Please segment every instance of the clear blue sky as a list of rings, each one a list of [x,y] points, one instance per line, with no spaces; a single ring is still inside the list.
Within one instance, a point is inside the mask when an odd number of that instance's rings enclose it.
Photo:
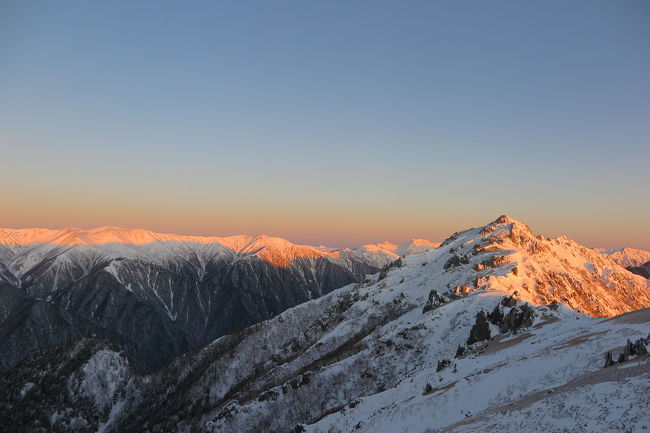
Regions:
[[[145,1],[4,1],[0,2],[0,185],[2,226],[88,227],[107,224],[195,234],[268,233],[297,241],[352,244],[379,239],[440,238],[462,228],[484,224],[506,212],[549,236],[565,234],[591,246],[634,246],[650,250],[650,1],[297,1],[293,2]]]

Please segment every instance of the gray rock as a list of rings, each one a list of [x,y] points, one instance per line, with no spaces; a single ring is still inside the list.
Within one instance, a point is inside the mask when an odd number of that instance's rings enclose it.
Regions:
[[[638,339],[634,344],[634,349],[636,354],[639,355],[647,355],[648,351],[644,339]]]
[[[430,311],[442,305],[446,302],[445,298],[438,294],[438,292],[434,289],[429,293],[427,302],[423,308],[423,313]]]
[[[511,332],[515,332],[524,327],[528,327],[532,326],[534,318],[534,311],[527,303],[517,307],[514,307],[504,316],[502,325],[501,325],[500,329],[502,333]]]
[[[627,357],[629,357],[631,355],[635,355],[636,353],[636,348],[634,344],[628,339],[627,340],[623,354]]]
[[[489,323],[486,315],[484,311],[480,311],[476,316],[476,320],[474,325],[471,330],[467,343],[469,345],[476,343],[476,342],[488,340],[491,338]]]

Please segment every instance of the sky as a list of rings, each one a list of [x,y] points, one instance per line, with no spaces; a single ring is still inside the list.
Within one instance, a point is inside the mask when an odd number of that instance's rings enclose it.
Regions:
[[[503,213],[516,217],[546,236],[566,235],[591,247],[650,247],[650,1],[276,1],[62,1],[4,0],[0,6],[0,226],[61,228],[112,225],[196,235],[267,234],[305,243],[350,246],[387,239],[400,242],[413,237],[440,240],[459,230],[487,224]]]

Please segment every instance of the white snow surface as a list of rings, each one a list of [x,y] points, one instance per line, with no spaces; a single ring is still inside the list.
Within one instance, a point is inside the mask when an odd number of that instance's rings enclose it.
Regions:
[[[306,432],[367,432],[377,433],[457,431],[515,431],[600,432],[650,429],[647,409],[650,373],[648,356],[640,356],[624,364],[603,368],[606,352],[617,356],[625,342],[649,336],[650,310],[644,309],[611,319],[591,317],[576,310],[606,317],[650,306],[648,283],[625,270],[610,259],[567,238],[549,239],[533,236],[527,226],[505,216],[486,226],[456,234],[436,250],[402,259],[402,267],[391,269],[384,280],[374,276],[369,285],[352,285],[288,310],[257,328],[238,345],[238,351],[221,364],[213,365],[201,383],[210,383],[211,401],[220,399],[239,381],[252,376],[261,367],[265,375],[247,384],[248,392],[266,396],[255,399],[239,393],[206,418],[205,431],[214,432],[273,431],[298,418]],[[503,298],[516,292],[519,305],[529,301],[535,308],[534,326],[504,335],[493,325],[491,340],[468,347],[467,353],[455,359],[457,347],[465,344],[478,311],[491,312]],[[352,299],[352,304],[343,312],[334,328],[311,340],[316,324],[324,325],[330,319],[327,312]],[[422,311],[431,291],[447,296],[447,302],[431,311]],[[301,353],[295,358],[276,348],[294,344]],[[265,386],[285,377],[285,385],[269,388]],[[450,365],[438,372],[438,361],[449,359]],[[230,374],[213,376],[215,370],[226,368]],[[286,357],[288,361],[279,365],[269,360]],[[305,371],[310,371],[309,381],[304,380]]]

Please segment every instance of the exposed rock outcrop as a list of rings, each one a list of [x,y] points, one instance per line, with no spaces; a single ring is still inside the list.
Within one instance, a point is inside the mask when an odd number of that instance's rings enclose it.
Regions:
[[[423,313],[430,311],[442,305],[446,302],[446,299],[442,296],[434,289],[430,291],[427,302],[423,308]]]
[[[471,330],[466,344],[471,345],[477,342],[489,340],[491,337],[491,333],[489,323],[487,316],[484,311],[480,311],[476,316],[474,325]]]
[[[534,311],[528,303],[519,304],[516,298],[517,292],[510,296],[502,298],[502,300],[487,317],[490,322],[499,327],[501,333],[516,332],[521,328],[530,327],[534,321]]]

